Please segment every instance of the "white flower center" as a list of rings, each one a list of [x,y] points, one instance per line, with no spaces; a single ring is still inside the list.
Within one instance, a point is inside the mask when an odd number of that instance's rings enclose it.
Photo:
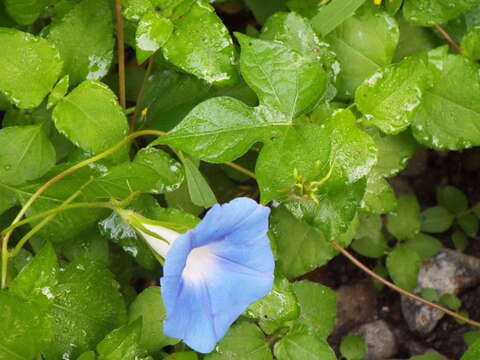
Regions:
[[[183,271],[182,276],[184,280],[189,282],[198,283],[204,281],[207,276],[212,273],[215,263],[215,257],[210,246],[206,245],[194,249],[190,252],[187,258],[186,265]]]

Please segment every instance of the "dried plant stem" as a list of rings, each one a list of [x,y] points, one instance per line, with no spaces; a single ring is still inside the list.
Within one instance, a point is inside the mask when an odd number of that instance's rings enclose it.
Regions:
[[[461,48],[460,47],[450,36],[439,24],[435,25],[435,28],[446,40],[454,49],[456,51],[460,53],[461,52]]]
[[[480,327],[480,322],[475,321],[465,317],[440,305],[422,298],[399,287],[385,279],[371,270],[354,257],[350,252],[338,244],[334,242],[330,243],[356,266],[366,273],[370,276],[397,292],[414,300],[425,304],[429,306],[445,313],[457,319],[465,322],[476,327]]]
[[[124,27],[122,13],[121,0],[115,0],[115,9],[116,31],[117,45],[118,67],[119,95],[120,104],[125,110],[126,106],[126,98],[125,75],[125,58],[124,35]]]

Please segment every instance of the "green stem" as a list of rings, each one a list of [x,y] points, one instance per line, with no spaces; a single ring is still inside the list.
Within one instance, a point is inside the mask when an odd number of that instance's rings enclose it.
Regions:
[[[253,179],[256,179],[256,177],[254,173],[247,169],[235,163],[231,162],[226,162],[224,164],[238,171],[239,172],[244,174]]]
[[[125,56],[124,33],[124,26],[123,21],[121,0],[115,0],[115,13],[116,31],[117,45],[118,67],[119,93],[119,97],[120,103],[123,109],[127,108],[126,107],[126,96],[125,73]]]
[[[4,235],[2,243],[2,260],[1,289],[6,288],[6,280],[9,254],[8,253],[8,242],[13,230],[12,226],[20,222],[21,217],[22,218],[33,203],[46,189],[66,176],[92,163],[102,159],[110,155],[122,147],[131,140],[141,136],[150,135],[159,136],[164,134],[164,132],[153,130],[142,130],[131,134],[120,141],[112,147],[101,153],[78,163],[57,175],[41,186],[23,206],[11,224],[7,231],[1,231]]]
[[[131,131],[134,131],[137,125],[138,118],[140,114],[140,112],[144,109],[141,109],[141,104],[148,81],[148,79],[151,73],[153,66],[155,55],[154,53],[149,59],[148,62],[147,68],[143,79],[142,84],[137,97],[136,102],[136,109],[135,109],[133,118],[131,122]]]
[[[136,106],[135,106],[125,109],[124,113],[126,114],[124,115],[128,115],[127,116],[132,114],[135,113],[136,109]]]
[[[56,213],[44,218],[41,222],[34,226],[27,234],[22,237],[16,245],[14,249],[9,256],[11,257],[15,257],[23,247],[29,239],[45,226],[47,224],[56,217],[57,213]],[[94,178],[90,176],[90,179],[60,205],[59,208],[65,207],[77,198],[88,185],[92,182]]]

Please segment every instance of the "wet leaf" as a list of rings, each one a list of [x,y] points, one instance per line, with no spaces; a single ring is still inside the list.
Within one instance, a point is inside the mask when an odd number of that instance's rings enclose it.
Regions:
[[[272,360],[273,358],[267,342],[261,330],[253,323],[243,321],[232,326],[224,338],[219,342],[215,351],[204,358],[207,360],[240,360],[246,358],[253,360]]]
[[[426,55],[421,57],[417,57],[407,58],[398,63],[386,67],[377,72],[359,86],[355,93],[355,101],[358,108],[364,115],[366,123],[374,125],[387,134],[396,134],[403,131],[411,124],[415,111],[420,104],[424,90],[430,85],[431,74],[429,69]]]
[[[450,20],[455,18],[473,6],[478,4],[478,1],[474,0],[460,0],[453,2],[446,0],[405,0],[403,8],[403,14],[407,20],[413,23],[424,26],[431,26],[437,24],[442,24]]]
[[[421,258],[415,251],[402,245],[399,245],[386,257],[386,266],[391,277],[395,283],[395,284],[408,291],[413,291],[417,284],[417,277],[421,264]]]
[[[113,33],[114,27],[112,10],[107,0],[83,0],[77,4],[61,18],[53,22],[46,30],[46,38],[54,44],[59,50],[64,62],[63,73],[69,75],[71,85],[76,85],[85,80],[99,80],[107,74],[113,59],[114,38]]]
[[[438,56],[430,54],[431,61],[439,70],[432,89],[425,91],[423,99],[415,114],[412,127],[416,140],[425,146],[439,150],[458,150],[480,145],[480,73],[477,65],[458,55],[445,55],[441,54]]]
[[[320,63],[310,56],[306,56],[281,43],[250,38],[245,35],[236,33],[241,46],[240,68],[243,76],[248,85],[257,93],[261,104],[272,107],[284,113],[288,119],[292,119],[312,109],[324,93],[327,86],[327,76]]]
[[[385,12],[379,10],[369,1],[362,7],[357,10],[354,16],[347,19],[326,37],[336,55],[340,63],[341,72],[339,76],[337,85],[340,95],[345,98],[352,98],[356,89],[363,81],[371,76],[381,67],[389,64],[392,60],[399,37],[399,33],[398,26],[393,18]]]
[[[73,358],[92,348],[112,330],[124,323],[126,319],[125,308],[122,297],[118,290],[118,285],[114,279],[113,274],[105,268],[87,260],[79,260],[68,265],[64,272],[60,273],[59,283],[53,292],[55,299],[50,315],[55,319],[55,335],[45,354],[47,360],[55,360],[63,356]]]
[[[398,198],[398,205],[396,210],[388,215],[387,220],[387,228],[389,232],[399,240],[405,240],[414,237],[421,229],[420,206],[414,194],[406,194]]]
[[[152,55],[168,41],[174,29],[173,23],[168,19],[163,17],[156,12],[152,11],[143,15],[138,25],[135,36],[136,44],[136,57],[139,64],[143,63],[146,59]]]
[[[278,360],[305,360],[315,358],[326,360],[335,360],[336,358],[335,354],[326,341],[318,338],[314,334],[302,333],[298,333],[294,334],[290,334],[284,337],[274,345],[274,351],[275,355]]]
[[[86,151],[92,154],[97,154],[108,149],[124,138],[127,134],[128,130],[128,125],[126,117],[117,101],[116,97],[112,91],[105,85],[97,81],[84,81],[59,102],[54,109],[52,115],[57,129],[76,145]],[[112,154],[111,159],[118,162],[127,158],[127,146],[126,146]]]
[[[61,72],[63,63],[59,53],[52,44],[43,39],[15,29],[9,28],[0,28],[0,42],[2,45],[2,51],[0,54],[0,91],[6,98],[11,103],[22,109],[27,109],[34,108],[39,105],[46,95],[51,91]]]
[[[13,126],[0,129],[0,182],[10,185],[19,185],[31,180],[35,180],[43,175],[55,165],[56,158],[55,149],[45,133],[43,129],[42,125],[29,125],[27,126]]]
[[[199,0],[191,5],[186,13],[176,19],[174,23],[174,29],[169,39],[162,47],[162,52],[166,59],[187,72],[212,84],[223,85],[233,84],[238,81],[238,75],[234,65],[235,58],[233,42],[227,29],[215,12],[213,7],[204,0]]]

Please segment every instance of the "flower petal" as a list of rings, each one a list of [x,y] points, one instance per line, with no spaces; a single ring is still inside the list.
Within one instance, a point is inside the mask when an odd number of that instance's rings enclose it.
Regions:
[[[217,341],[223,337],[230,326],[246,309],[251,303],[263,297],[271,290],[273,283],[274,260],[267,235],[269,208],[261,206],[251,199],[239,198],[221,206],[214,206],[195,229],[179,237],[173,244],[167,256],[164,268],[164,276],[161,280],[163,298],[167,311],[164,329],[165,335],[183,339],[190,347],[200,352],[209,352],[213,350]]]

